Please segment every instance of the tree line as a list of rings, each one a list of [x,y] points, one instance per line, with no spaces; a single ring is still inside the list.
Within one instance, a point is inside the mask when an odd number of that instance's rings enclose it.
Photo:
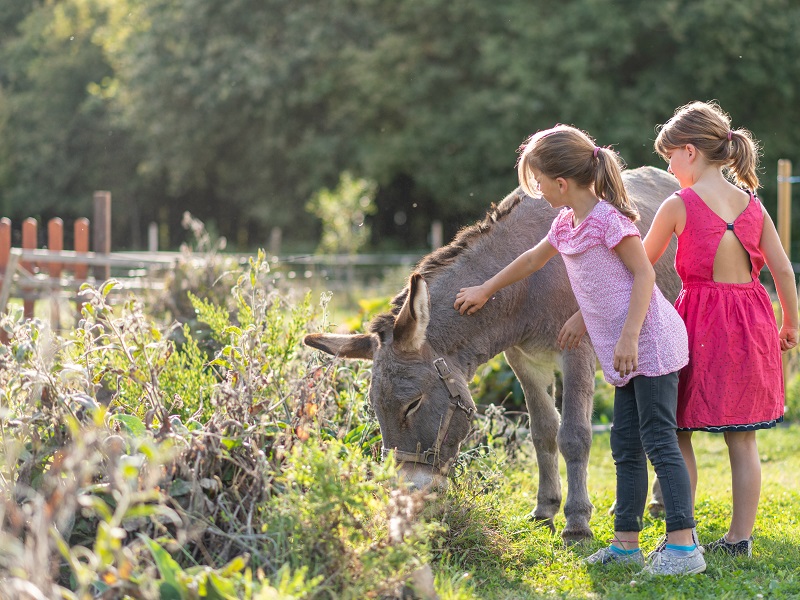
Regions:
[[[516,148],[531,133],[559,122],[577,125],[619,151],[630,167],[665,164],[651,151],[656,127],[685,101],[717,99],[731,115],[735,126],[749,128],[762,143],[762,196],[769,209],[775,206],[775,165],[779,157],[798,160],[796,124],[800,121],[800,3],[795,0],[513,0],[491,3],[480,0],[295,0],[32,0],[0,4],[0,209],[11,219],[90,216],[92,190],[107,189],[114,195],[114,247],[142,247],[148,221],[164,222],[162,245],[175,246],[181,239],[180,219],[186,209],[242,251],[265,245],[271,227],[281,227],[286,247],[313,248],[320,235],[320,222],[306,207],[320,189],[335,187],[343,171],[376,183],[376,212],[370,218],[373,249],[423,249],[432,219],[444,222],[446,239],[516,187]]]

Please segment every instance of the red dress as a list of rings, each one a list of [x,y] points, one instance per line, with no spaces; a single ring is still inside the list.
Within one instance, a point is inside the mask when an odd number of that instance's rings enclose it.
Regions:
[[[784,419],[784,392],[780,346],[776,322],[769,295],[757,277],[765,262],[759,247],[763,223],[761,204],[752,194],[745,210],[730,225],[714,213],[690,187],[678,192],[686,207],[686,226],[679,237],[675,266],[684,285],[674,305],[686,324],[689,340],[689,364],[680,372],[677,418],[678,427],[683,430],[736,431],[770,428]],[[713,281],[713,267],[716,250],[727,229],[732,230],[750,256],[752,281],[745,284],[717,283]]]

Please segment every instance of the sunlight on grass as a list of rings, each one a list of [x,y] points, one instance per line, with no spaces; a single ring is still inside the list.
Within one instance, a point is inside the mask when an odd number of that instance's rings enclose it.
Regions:
[[[608,432],[594,435],[589,474],[590,495],[595,508],[592,523],[595,541],[565,548],[561,538],[525,519],[536,503],[537,476],[533,456],[523,456],[506,467],[484,499],[476,500],[469,474],[452,488],[444,502],[460,506],[469,513],[461,516],[478,522],[484,533],[483,553],[473,559],[455,554],[458,544],[447,544],[437,569],[437,589],[444,600],[556,598],[795,598],[800,596],[800,527],[796,513],[800,503],[800,429],[796,426],[758,432],[763,471],[762,498],[756,525],[753,559],[707,556],[707,573],[689,577],[644,578],[633,568],[618,566],[607,568],[585,566],[581,559],[606,543],[613,531],[613,517],[607,514],[614,498],[614,468],[610,453]],[[723,436],[699,433],[694,436],[699,472],[697,513],[700,541],[714,540],[726,531],[730,515],[730,470]],[[648,552],[664,532],[664,521],[646,516],[641,545]],[[565,525],[563,515],[558,515],[555,526],[560,529]],[[563,461],[562,481],[566,482]]]

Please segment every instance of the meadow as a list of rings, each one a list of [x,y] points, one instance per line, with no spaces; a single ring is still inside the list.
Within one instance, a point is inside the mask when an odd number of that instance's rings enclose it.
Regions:
[[[329,360],[300,344],[305,332],[331,329],[330,294],[308,294],[283,285],[261,253],[244,267],[229,264],[218,254],[200,272],[187,261],[163,297],[149,298],[120,295],[113,281],[84,289],[85,306],[74,328],[54,332],[43,319],[23,320],[17,309],[1,317],[0,326],[7,340],[0,352],[0,598],[329,599],[412,598],[409,577],[430,566],[436,595],[443,600],[557,598],[792,598],[800,595],[800,529],[796,515],[800,500],[800,437],[795,423],[759,434],[764,484],[753,559],[709,557],[707,574],[688,578],[645,579],[629,568],[587,568],[581,560],[611,537],[614,479],[607,432],[598,431],[593,442],[589,482],[594,511],[592,542],[571,546],[527,518],[536,497],[536,474],[526,417],[508,404],[516,393],[501,360],[490,361],[472,384],[477,400],[484,400],[448,490],[435,496],[405,489],[391,462],[380,462],[380,432],[367,400],[370,363]],[[697,510],[701,540],[715,539],[724,532],[730,506],[728,466],[721,437],[698,435],[700,477]],[[663,532],[663,521],[648,516],[642,544],[649,550]],[[598,422],[603,422],[610,389],[597,385]],[[796,411],[798,381],[789,386],[790,415]]]

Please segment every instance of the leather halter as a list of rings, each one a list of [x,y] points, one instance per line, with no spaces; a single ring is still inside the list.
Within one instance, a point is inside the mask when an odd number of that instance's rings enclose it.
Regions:
[[[474,403],[466,404],[463,400],[452,376],[452,372],[444,359],[440,357],[432,362],[439,377],[446,385],[450,398],[448,409],[440,426],[437,437],[432,447],[422,452],[421,447],[421,442],[418,442],[416,452],[410,452],[394,449],[382,448],[382,457],[385,459],[389,452],[393,449],[395,459],[399,462],[410,462],[423,464],[446,471],[450,468],[456,456],[443,464],[440,459],[441,446],[444,441],[455,410],[459,409],[465,412],[469,421],[476,410]]]

